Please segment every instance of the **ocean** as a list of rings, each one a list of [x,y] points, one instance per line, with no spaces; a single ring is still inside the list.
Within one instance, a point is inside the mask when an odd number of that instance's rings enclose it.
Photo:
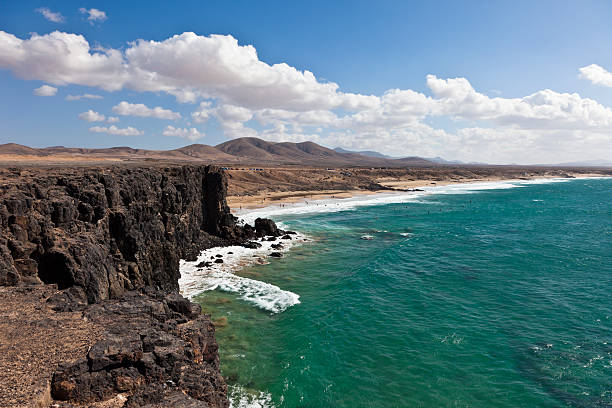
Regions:
[[[259,215],[269,216],[286,228],[301,233],[280,259],[266,257],[269,247],[256,251],[235,247],[209,250],[201,255],[202,260],[221,253],[227,261],[212,273],[197,273],[195,263],[182,262],[182,291],[201,303],[216,323],[222,371],[229,384],[232,407],[612,407],[612,179],[554,179],[548,180],[498,182],[432,187],[421,193],[379,195],[263,209],[241,215],[248,221]]]

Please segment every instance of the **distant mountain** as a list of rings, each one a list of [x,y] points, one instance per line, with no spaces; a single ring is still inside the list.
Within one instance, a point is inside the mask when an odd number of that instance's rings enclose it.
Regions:
[[[465,164],[465,163],[458,160],[446,160],[438,156],[439,157],[429,158],[425,158],[425,159],[435,163],[442,164]]]
[[[344,149],[340,147],[337,147],[333,149],[333,150],[339,153],[348,153],[359,154],[367,156],[372,157],[387,159],[393,159],[393,157],[374,151],[352,151]]]
[[[135,161],[140,160],[191,161],[211,163],[230,166],[241,165],[300,165],[330,167],[386,167],[431,166],[433,162],[417,157],[393,159],[375,152],[354,152],[333,150],[311,142],[294,143],[286,142],[275,143],[256,138],[238,138],[213,146],[201,144],[194,144],[168,151],[162,151],[117,147],[99,149],[77,148],[58,146],[37,149],[11,143],[0,145],[0,155],[15,157],[26,156],[30,157],[34,156],[46,161],[61,160],[65,159],[86,161],[90,159],[127,160]]]

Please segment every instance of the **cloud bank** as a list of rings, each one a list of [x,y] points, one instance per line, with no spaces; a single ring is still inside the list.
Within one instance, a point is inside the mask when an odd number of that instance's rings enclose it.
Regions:
[[[312,72],[299,70],[285,63],[269,64],[260,60],[254,47],[240,44],[231,36],[218,35],[202,36],[188,32],[160,41],[135,40],[122,49],[92,47],[84,36],[56,31],[45,35],[34,34],[25,40],[0,30],[0,66],[22,79],[41,80],[56,86],[79,85],[110,91],[129,90],[139,92],[165,93],[174,96],[179,103],[199,103],[190,116],[193,121],[205,126],[214,119],[227,138],[256,136],[275,141],[296,141],[311,140],[330,146],[341,146],[353,149],[374,149],[395,155],[445,156],[450,158],[496,162],[544,162],[574,160],[578,151],[582,157],[597,156],[601,151],[612,150],[612,110],[596,101],[574,93],[562,93],[546,88],[518,98],[492,97],[476,90],[466,78],[440,78],[432,74],[425,77],[428,94],[408,89],[389,89],[381,95],[366,95],[342,91],[337,83],[318,80]],[[122,101],[112,109],[115,114],[171,120],[181,119],[181,114],[170,109]],[[596,65],[580,68],[580,76],[598,85],[612,86],[612,74]],[[161,133],[193,140],[205,135],[194,128],[177,128],[169,126]],[[450,120],[451,126],[438,124]]]

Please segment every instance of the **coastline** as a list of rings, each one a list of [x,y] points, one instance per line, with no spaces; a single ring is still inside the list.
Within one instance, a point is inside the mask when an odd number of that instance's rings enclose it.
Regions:
[[[236,294],[241,298],[259,308],[273,314],[282,312],[289,307],[300,303],[298,294],[286,291],[269,283],[236,274],[240,270],[255,264],[267,264],[275,257],[281,257],[293,247],[307,242],[312,239],[298,230],[291,240],[266,236],[256,241],[262,246],[258,248],[248,248],[237,246],[213,247],[200,252],[196,260],[188,261],[182,260],[180,265],[181,277],[179,281],[180,293],[188,298],[193,299],[204,292],[218,289]],[[349,210],[357,207],[419,201],[427,196],[442,194],[467,194],[483,190],[517,188],[523,185],[560,182],[567,182],[578,179],[605,178],[610,177],[597,174],[590,174],[572,178],[550,177],[537,177],[526,179],[507,179],[495,178],[431,184],[432,180],[420,180],[418,191],[344,191],[340,193],[320,191],[306,197],[302,193],[281,199],[272,204],[267,203],[247,208],[231,210],[241,223],[253,225],[256,218],[273,218],[281,216],[333,212]],[[221,258],[223,263],[213,263],[216,258]],[[280,227],[284,227],[282,221],[274,220]]]
[[[537,175],[518,178],[514,177],[492,177],[464,178],[440,180],[432,178],[428,179],[404,180],[397,181],[385,180],[380,180],[379,184],[387,189],[370,190],[358,189],[313,189],[289,191],[276,191],[250,195],[228,195],[227,201],[232,213],[244,214],[251,210],[260,210],[266,208],[275,208],[289,205],[302,204],[306,202],[339,199],[348,199],[367,196],[398,193],[402,194],[425,188],[439,187],[477,183],[522,181],[557,178],[564,178],[571,179],[576,178],[611,177],[600,173],[580,173],[568,172],[566,178],[558,175]]]

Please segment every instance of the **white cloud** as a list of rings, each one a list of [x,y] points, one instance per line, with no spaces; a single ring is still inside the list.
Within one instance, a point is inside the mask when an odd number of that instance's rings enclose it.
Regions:
[[[52,12],[49,8],[43,7],[39,8],[38,7],[35,11],[41,14],[46,19],[49,21],[57,23],[63,23],[65,20],[64,16],[59,12]]]
[[[106,123],[116,123],[120,121],[121,120],[117,117],[115,117],[109,116],[106,121],[108,122]]]
[[[210,109],[212,105],[210,101],[204,101],[200,103],[199,110],[192,112],[191,116],[195,123],[204,123],[208,121],[211,116],[214,112],[214,109]]]
[[[204,133],[199,131],[195,128],[176,128],[172,126],[167,126],[164,130],[162,134],[166,136],[180,137],[188,140],[193,141],[203,138],[205,135]]]
[[[254,46],[240,46],[234,37],[221,35],[201,36],[189,32],[174,36],[161,42],[138,40],[129,44],[125,51],[114,49],[92,48],[85,38],[81,35],[58,32],[42,35],[34,34],[28,39],[23,40],[11,34],[0,31],[0,67],[11,70],[16,76],[25,79],[39,79],[57,85],[75,84],[98,87],[108,91],[114,91],[126,88],[138,91],[165,92],[176,96],[179,101],[195,101],[199,98],[219,98],[227,103],[252,109],[269,108],[300,110],[344,108],[351,110],[375,106],[378,102],[378,97],[339,92],[337,83],[321,82],[309,71],[300,71],[284,63],[271,65],[259,60]]]
[[[612,87],[612,73],[611,73],[602,67],[596,64],[591,64],[591,65],[579,68],[580,74],[580,78],[586,79],[590,81],[594,84],[608,87]]]
[[[90,122],[101,122],[105,120],[105,115],[101,114],[90,109],[91,110],[89,110],[78,115],[78,117],[82,120]]]
[[[181,118],[180,114],[171,110],[159,107],[150,108],[143,104],[133,104],[126,101],[123,101],[111,108],[113,112],[124,116],[128,116],[151,117],[161,119],[175,120]]]
[[[0,68],[11,70],[16,77],[29,80],[37,79],[59,86],[74,84],[96,87],[109,91],[115,91],[123,88],[130,75],[124,65],[123,55],[119,50],[91,49],[88,43],[82,35],[54,32],[44,35],[32,34],[28,40],[22,40],[11,34],[0,31]]]
[[[589,128],[600,131],[606,129],[612,129],[612,110],[589,98],[583,98],[577,93],[560,93],[546,89],[521,98],[491,98],[474,90],[466,78],[441,79],[429,74],[426,80],[436,99],[432,111],[434,115],[450,115],[461,119],[485,121],[490,121],[498,126],[528,129],[585,129]]]
[[[105,133],[113,135],[126,136],[136,136],[144,134],[144,132],[138,129],[131,127],[123,128],[119,128],[114,125],[109,126],[111,127],[98,126],[90,127],[89,130],[96,133]]]
[[[100,95],[90,94],[86,94],[74,95],[68,94],[65,99],[68,101],[72,101],[84,99],[102,99],[104,98]]]
[[[105,12],[94,8],[89,9],[81,8],[80,7],[79,12],[82,14],[86,14],[88,15],[87,20],[91,23],[89,24],[93,24],[96,22],[102,22],[106,20],[107,20],[107,16]]]
[[[38,96],[53,96],[57,93],[58,89],[54,87],[46,85],[42,85],[41,87],[34,89],[33,93]]]
[[[270,65],[260,60],[253,45],[240,45],[234,37],[221,35],[199,36],[193,33],[185,33],[160,41],[137,40],[120,49],[93,48],[82,35],[57,32],[22,39],[0,30],[0,67],[11,71],[19,78],[44,81],[55,86],[74,84],[114,91],[127,89],[139,92],[158,92],[173,95],[180,102],[201,102],[191,115],[193,122],[206,125],[214,118],[227,137],[258,136],[275,140],[302,140],[309,138],[329,146],[376,149],[394,155],[445,155],[450,158],[486,161],[488,157],[525,162],[528,157],[541,157],[540,162],[569,161],[591,152],[612,150],[612,110],[596,101],[574,93],[561,93],[546,88],[518,98],[491,97],[474,89],[467,78],[440,78],[430,74],[426,79],[429,91],[423,93],[408,89],[391,89],[378,96],[343,92],[336,83],[320,81],[310,71],[301,71],[284,63]],[[177,120],[181,114],[168,109],[123,101],[112,109],[116,114]],[[581,76],[601,85],[612,86],[611,73],[596,65],[580,68]],[[189,135],[192,129],[165,128],[169,131]],[[529,154],[517,154],[521,149],[529,150]],[[448,118],[455,121],[448,126]]]

